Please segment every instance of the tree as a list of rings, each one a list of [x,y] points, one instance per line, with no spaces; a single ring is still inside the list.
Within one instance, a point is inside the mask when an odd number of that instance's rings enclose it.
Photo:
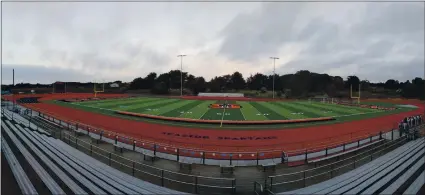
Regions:
[[[246,83],[241,73],[237,72],[234,72],[231,76],[231,83],[230,87],[233,89],[237,90],[237,91],[245,88]]]
[[[352,75],[354,76],[349,76],[347,77],[347,81],[345,82],[347,90],[348,89],[350,89],[351,85],[354,92],[354,90],[358,90],[358,88],[360,83],[360,79],[356,76]]]
[[[266,85],[268,77],[267,76],[260,73],[256,73],[253,77],[252,74],[247,80],[247,85],[249,89],[253,90],[257,90],[257,91],[261,89],[262,87],[266,87],[268,85]]]
[[[140,77],[136,78],[130,83],[129,89],[135,90],[136,89],[141,89],[143,85],[143,79]]]
[[[157,74],[154,72],[149,73],[144,79],[145,81],[145,89],[150,89],[154,86],[155,82],[156,77],[157,79]]]
[[[399,88],[399,81],[397,81],[393,79],[390,79],[386,81],[384,87],[385,85],[386,90],[387,89],[395,90]]]
[[[159,83],[155,83],[154,87],[151,90],[152,93],[157,94],[168,94],[169,92],[169,87],[168,89],[165,82],[157,82]]]

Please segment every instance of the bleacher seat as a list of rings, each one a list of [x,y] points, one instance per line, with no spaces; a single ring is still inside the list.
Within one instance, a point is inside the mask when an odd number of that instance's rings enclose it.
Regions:
[[[421,138],[416,140],[411,141],[396,149],[358,168],[344,174],[338,176],[326,181],[293,191],[278,193],[279,194],[376,194],[386,192],[383,194],[394,192],[402,186],[413,173],[418,171],[420,167],[425,164],[424,156],[425,154],[425,138]],[[411,187],[411,192],[417,192],[424,182],[419,179],[415,185],[420,187]]]
[[[122,172],[105,164],[70,146],[61,141],[37,132],[28,130],[25,126],[2,117],[2,129],[6,134],[20,150],[31,163],[46,185],[53,194],[67,194],[68,191],[77,194],[174,194],[188,194],[146,182]],[[28,150],[30,150],[41,160],[38,163]],[[46,171],[39,163],[44,164],[47,169]]]

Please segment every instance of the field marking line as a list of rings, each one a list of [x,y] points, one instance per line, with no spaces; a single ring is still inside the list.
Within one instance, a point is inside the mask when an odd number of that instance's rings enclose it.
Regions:
[[[78,106],[79,106],[91,108],[96,109],[106,110],[110,111],[114,111],[115,112],[119,110],[116,110],[104,108],[91,106],[78,104],[70,103]]]
[[[224,105],[224,110],[223,110],[221,122],[220,127],[221,128],[223,123],[225,111],[226,109],[226,108]],[[226,106],[227,105],[227,101],[226,100],[225,104]]]
[[[373,112],[358,113],[345,115],[331,116],[330,117],[338,118],[341,117],[345,117],[357,115],[361,115],[375,113],[386,112],[384,111],[375,111]]]
[[[246,120],[245,115],[244,117],[243,111],[240,110],[241,113],[244,119],[245,120]]]
[[[200,119],[211,109],[209,108],[201,115],[202,116],[197,119]]]

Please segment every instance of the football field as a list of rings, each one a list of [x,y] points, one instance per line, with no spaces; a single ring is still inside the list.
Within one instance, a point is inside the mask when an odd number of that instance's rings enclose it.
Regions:
[[[340,105],[326,103],[305,101],[276,101],[272,102],[250,101],[234,101],[190,100],[163,98],[140,97],[136,98],[115,99],[92,101],[73,103],[79,106],[95,109],[114,111],[122,111],[169,117],[197,119],[210,120],[253,120],[257,121],[268,120],[284,120],[329,117],[339,117],[370,114],[383,111],[369,108],[362,108]],[[238,104],[242,108],[223,109],[209,108],[210,104],[224,104]]]

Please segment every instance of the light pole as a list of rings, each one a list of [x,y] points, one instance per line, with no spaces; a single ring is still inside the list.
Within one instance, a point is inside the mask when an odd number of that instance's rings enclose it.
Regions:
[[[176,57],[180,57],[181,59],[181,97],[182,95],[183,84],[182,71],[182,63],[183,57],[187,56],[185,55],[179,55]]]
[[[275,95],[274,89],[275,81],[275,60],[280,58],[274,57],[270,57],[270,59],[273,59],[273,67],[274,65],[273,70],[273,100]]]

